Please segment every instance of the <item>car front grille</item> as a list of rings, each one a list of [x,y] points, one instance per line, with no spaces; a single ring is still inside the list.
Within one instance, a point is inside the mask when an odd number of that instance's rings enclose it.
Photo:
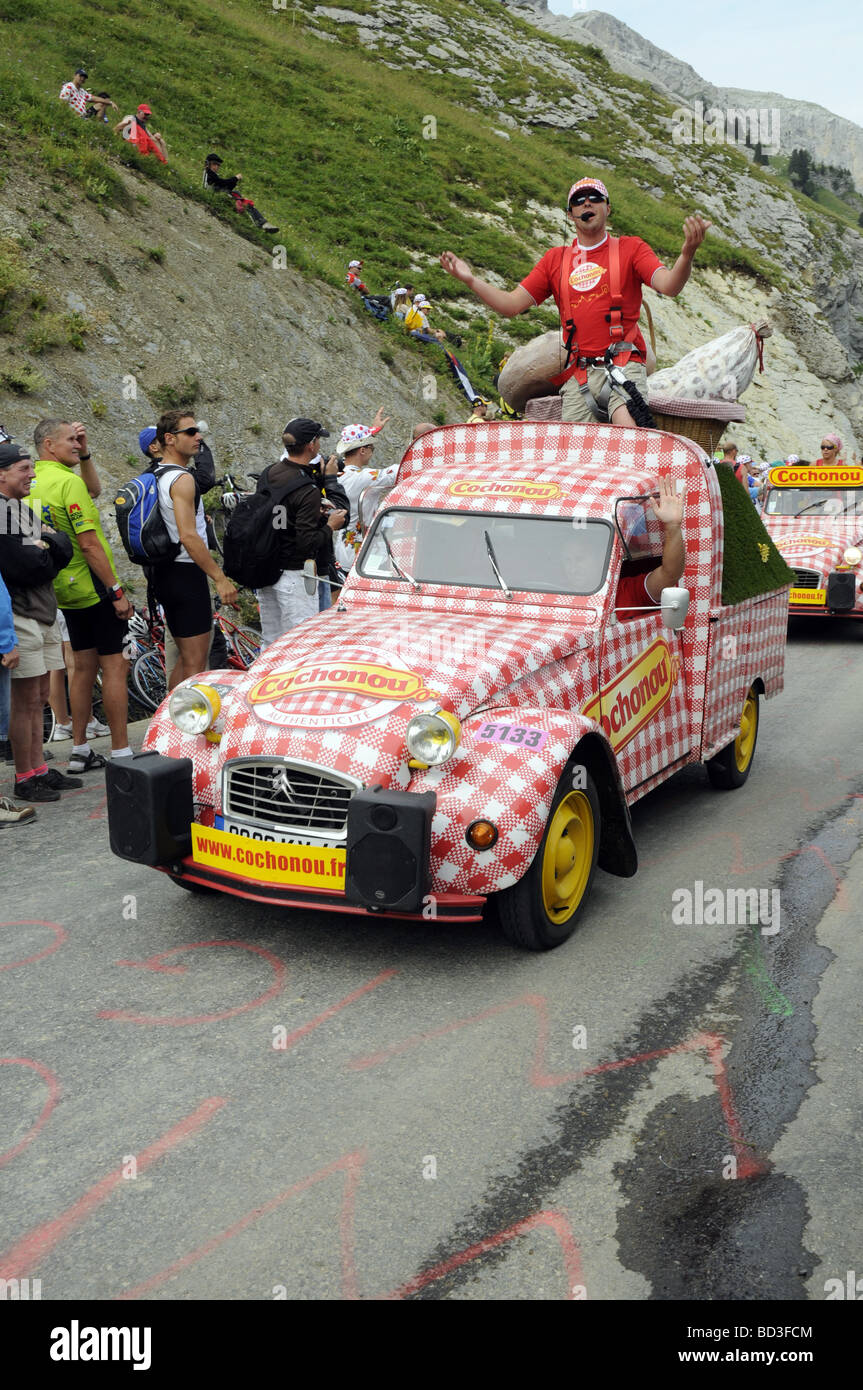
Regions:
[[[817,573],[807,569],[794,569],[793,571],[795,578],[794,587],[808,589],[816,589],[820,587],[819,576]]]
[[[224,814],[231,818],[302,833],[318,833],[332,838],[345,837],[348,804],[353,793],[361,787],[361,782],[306,764],[261,758],[234,761],[225,768]]]

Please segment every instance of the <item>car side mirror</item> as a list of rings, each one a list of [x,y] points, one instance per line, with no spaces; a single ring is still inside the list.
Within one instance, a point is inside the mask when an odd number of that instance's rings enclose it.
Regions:
[[[666,587],[661,592],[661,614],[663,625],[674,631],[678,630],[683,627],[688,614],[690,601],[690,594],[687,589],[679,587]]]

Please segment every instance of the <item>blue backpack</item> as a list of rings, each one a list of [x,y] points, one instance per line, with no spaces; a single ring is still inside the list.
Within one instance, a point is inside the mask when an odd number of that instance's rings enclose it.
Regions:
[[[172,541],[162,516],[158,498],[158,479],[167,471],[185,471],[176,465],[162,465],[150,472],[139,474],[118,491],[115,497],[116,521],[121,541],[130,560],[135,564],[146,565],[173,560],[181,548],[179,542]]]

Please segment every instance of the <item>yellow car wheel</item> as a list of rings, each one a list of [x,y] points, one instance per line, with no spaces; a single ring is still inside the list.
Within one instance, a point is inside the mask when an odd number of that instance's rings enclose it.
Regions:
[[[743,785],[749,776],[755,753],[759,724],[759,696],[755,688],[750,688],[745,699],[738,732],[735,740],[706,764],[711,783],[717,789],[734,789]]]
[[[514,945],[537,951],[550,950],[571,937],[589,893],[598,855],[601,835],[601,818],[598,796],[592,779],[583,767],[569,764],[557,788],[542,841],[530,867],[519,882],[495,896],[498,918],[504,934]]]

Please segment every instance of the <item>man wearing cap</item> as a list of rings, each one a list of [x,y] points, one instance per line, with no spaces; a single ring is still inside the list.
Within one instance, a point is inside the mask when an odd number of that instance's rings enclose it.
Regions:
[[[351,260],[348,265],[348,272],[346,276],[346,281],[349,286],[358,290],[362,296],[367,296],[369,292],[359,273],[362,268],[363,262],[360,260]]]
[[[84,68],[79,68],[75,73],[72,80],[65,83],[59,93],[59,99],[69,104],[70,108],[82,117],[86,116],[86,110],[87,102],[92,100],[92,94],[85,89],[84,84],[88,75]]]
[[[319,422],[306,417],[296,417],[288,422],[282,436],[285,452],[278,462],[267,467],[259,477],[256,491],[268,491],[272,498],[274,522],[279,518],[279,561],[282,572],[276,583],[258,590],[262,629],[262,649],[302,621],[318,612],[317,582],[312,573],[308,587],[306,581],[316,565],[318,574],[324,569],[331,535],[343,526],[348,518],[347,501],[337,484],[338,464],[334,456],[324,464],[323,478],[327,491],[333,490],[335,509],[324,512],[322,492],[312,477],[320,439],[329,438],[329,431]]]
[[[134,115],[126,115],[114,126],[114,132],[121,134],[124,139],[135,145],[141,155],[154,154],[163,163],[167,163],[167,148],[161,132],[151,132],[146,125],[152,114],[151,108],[145,104],[141,104]]]
[[[414,296],[413,303],[404,320],[405,326],[416,339],[423,342],[442,342],[446,336],[443,330],[433,330],[430,325],[426,311],[432,309],[432,304],[423,293],[419,293]]]
[[[671,298],[679,294],[690,276],[693,258],[710,225],[699,216],[685,218],[683,248],[674,266],[668,270],[645,242],[635,236],[610,239],[606,228],[611,206],[608,190],[598,178],[578,179],[567,196],[568,216],[577,233],[572,245],[551,248],[514,291],[504,291],[477,277],[466,262],[446,251],[439,258],[444,269],[471,289],[487,306],[507,317],[516,316],[553,295],[560,313],[566,359],[564,369],[552,382],[561,388],[563,420],[590,423],[603,418],[619,425],[635,425],[626,387],[608,382],[603,363],[611,350],[615,367],[646,397],[646,347],[638,326],[644,284]],[[612,304],[612,279],[618,281],[616,302]]]
[[[43,752],[43,709],[48,700],[50,671],[63,668],[62,644],[56,620],[57,604],[53,581],[70,563],[73,553],[72,540],[45,523],[28,503],[34,468],[28,449],[9,442],[0,445],[0,572],[11,600],[18,659],[14,658],[15,647],[3,656],[4,665],[11,667],[12,681],[9,732],[15,766],[15,798],[35,803],[58,801],[61,791],[82,787],[82,782],[47,767]]]
[[[467,422],[473,424],[484,422],[488,419],[489,404],[482,397],[476,397],[472,403],[472,413]]]
[[[247,212],[254,224],[265,232],[276,232],[278,227],[270,223],[256,208],[254,202],[240,193],[238,187],[243,175],[238,175],[222,178],[219,172],[223,161],[217,153],[209,153],[205,161],[203,180],[204,187],[216,191],[229,193],[238,212]]]

